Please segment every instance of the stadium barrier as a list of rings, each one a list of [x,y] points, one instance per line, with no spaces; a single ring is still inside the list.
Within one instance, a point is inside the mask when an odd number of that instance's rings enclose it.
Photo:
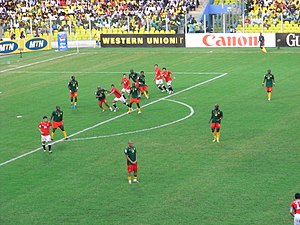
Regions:
[[[52,43],[49,36],[45,38],[37,38],[25,39],[21,39],[13,41],[12,40],[8,41],[1,41],[0,44],[0,54],[17,54],[23,52],[32,52],[37,51],[48,50],[52,49]]]
[[[277,47],[300,47],[300,33],[276,33],[276,41]]]
[[[185,38],[186,42],[186,47],[259,47],[259,43],[258,40],[259,34],[255,33],[208,33],[204,34],[186,34]],[[265,40],[265,47],[276,47],[276,45],[275,34],[264,34]]]
[[[185,35],[181,34],[102,34],[101,37],[101,47],[185,47]]]

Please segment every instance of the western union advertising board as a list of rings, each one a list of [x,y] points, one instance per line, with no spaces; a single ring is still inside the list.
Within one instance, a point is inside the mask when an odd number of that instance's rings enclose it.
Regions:
[[[52,48],[50,38],[33,38],[31,39],[23,39],[12,41],[4,41],[0,42],[0,54],[14,54],[22,52],[30,52],[37,51],[48,50]]]
[[[185,36],[183,35],[171,34],[102,34],[101,37],[101,46],[104,47],[185,47]]]

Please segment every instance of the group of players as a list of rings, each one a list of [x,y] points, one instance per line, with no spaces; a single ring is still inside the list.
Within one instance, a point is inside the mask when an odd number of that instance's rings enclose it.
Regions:
[[[106,111],[103,104],[111,111],[115,112],[119,110],[117,104],[118,100],[128,107],[128,114],[130,114],[133,110],[132,106],[134,102],[137,106],[138,112],[139,115],[141,113],[141,109],[140,102],[141,96],[144,95],[146,99],[149,99],[148,85],[146,83],[145,72],[141,70],[139,74],[132,69],[131,68],[129,75],[123,74],[121,83],[123,86],[122,90],[117,89],[113,83],[110,90],[98,86],[94,96],[98,99],[98,104],[102,111]],[[49,120],[47,116],[44,116],[42,121],[39,123],[38,128],[41,134],[41,138],[42,146],[46,153],[46,145],[48,145],[48,149],[49,153],[52,153],[51,144],[54,138],[54,134],[57,128],[60,128],[63,134],[65,139],[69,139],[63,125],[63,112],[60,108],[60,106],[56,106],[55,112],[53,111]],[[174,93],[172,85],[172,72],[168,71],[165,67],[161,70],[156,63],[154,66],[155,77],[154,80],[157,86],[161,92],[167,92],[170,94]],[[71,108],[75,109],[77,108],[78,94],[78,88],[79,84],[75,77],[76,76],[71,76],[71,79],[68,83],[68,89],[70,93],[70,100]],[[111,94],[116,95],[112,102],[113,109],[108,103],[106,99],[106,94]],[[126,93],[129,95],[130,99],[129,103],[127,103]],[[164,80],[167,86],[167,88],[164,84]],[[52,127],[52,131],[50,135],[51,126]]]

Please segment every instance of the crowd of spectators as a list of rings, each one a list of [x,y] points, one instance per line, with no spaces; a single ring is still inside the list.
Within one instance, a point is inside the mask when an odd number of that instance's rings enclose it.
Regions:
[[[64,31],[72,29],[75,32],[80,27],[84,29],[100,29],[104,28],[109,29],[121,29],[125,31],[138,31],[141,29],[147,30],[150,28],[157,30],[175,30],[177,33],[184,23],[184,15],[198,6],[198,0],[16,0],[12,1],[0,0],[0,21],[5,30],[17,29],[20,28],[28,33],[31,27],[37,36],[41,33],[48,33],[52,30]]]
[[[247,0],[245,9],[246,17],[245,23],[253,25],[260,25],[263,23],[264,28],[269,28],[273,24],[275,26],[281,22],[281,20],[298,24],[300,23],[300,0]]]

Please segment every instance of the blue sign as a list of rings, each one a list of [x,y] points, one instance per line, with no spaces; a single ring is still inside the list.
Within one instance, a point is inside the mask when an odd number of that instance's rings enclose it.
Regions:
[[[0,53],[9,53],[13,52],[18,49],[18,44],[14,42],[8,41],[3,41],[5,42],[0,42]]]
[[[64,32],[59,32],[58,35],[58,50],[63,51],[68,50],[67,38],[67,34]]]
[[[26,48],[30,49],[31,50],[39,50],[44,48],[47,47],[48,43],[47,40],[40,38],[35,38],[30,40],[25,43]]]

